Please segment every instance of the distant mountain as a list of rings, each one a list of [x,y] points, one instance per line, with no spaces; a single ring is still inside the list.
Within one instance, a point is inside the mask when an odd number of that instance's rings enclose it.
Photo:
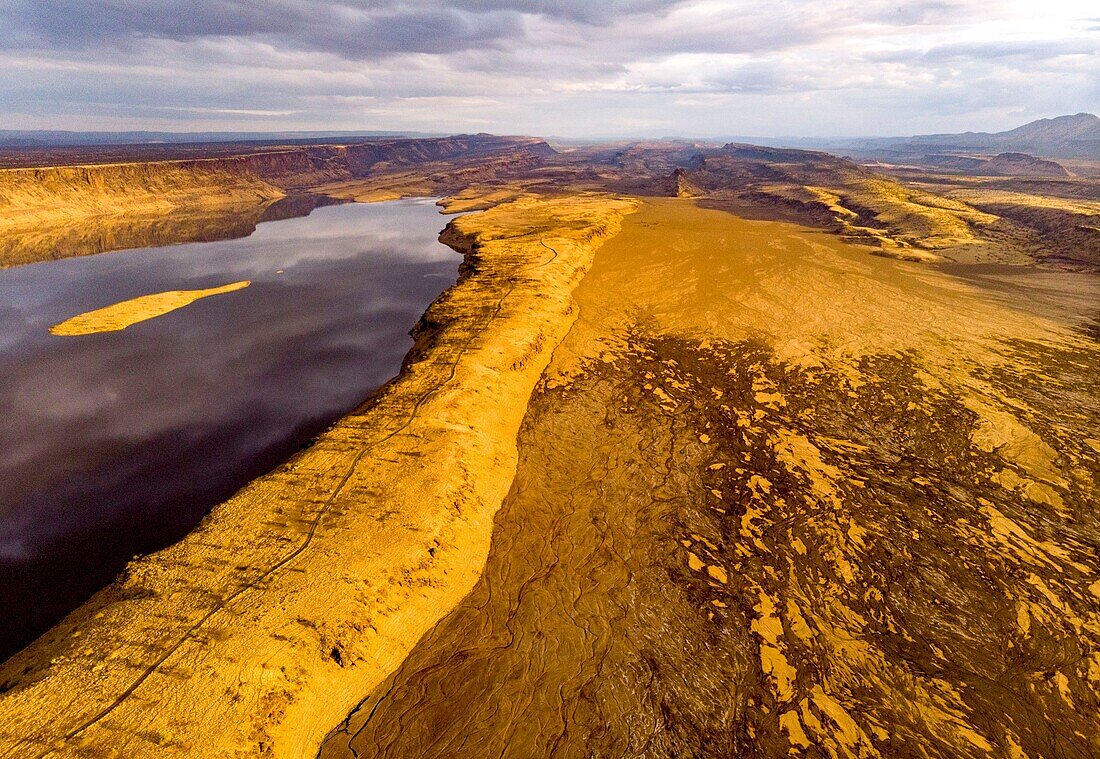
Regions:
[[[0,148],[40,148],[135,145],[275,141],[300,141],[364,137],[410,137],[429,136],[424,133],[367,130],[355,131],[293,131],[271,132],[164,132],[146,131],[100,132],[29,130],[0,130]]]
[[[921,135],[899,141],[900,143],[950,149],[977,150],[985,152],[1019,152],[1058,157],[1100,157],[1100,117],[1088,112],[1037,120],[1008,131],[993,133],[969,132],[958,134]]]
[[[1100,117],[1090,113],[1080,113],[1070,116],[1062,116],[1049,119],[1040,119],[1000,134],[1005,138],[1038,141],[1061,141],[1070,142],[1080,140],[1093,140],[1100,139]]]
[[[960,157],[969,155],[992,156],[1003,153],[1023,153],[1046,158],[1088,158],[1100,160],[1100,117],[1090,113],[1079,113],[1034,121],[1007,131],[993,133],[977,132],[920,135],[904,137],[830,138],[740,138],[736,141],[775,146],[822,150],[863,159],[939,165],[965,170],[967,162]]]

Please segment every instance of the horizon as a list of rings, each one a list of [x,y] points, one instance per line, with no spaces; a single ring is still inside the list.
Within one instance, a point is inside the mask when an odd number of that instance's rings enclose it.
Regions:
[[[941,133],[1003,131],[1037,119],[1100,110],[1100,14],[1089,3],[1067,0],[1036,6],[1018,1],[990,5],[972,0],[923,0],[901,6],[884,0],[762,3],[755,0],[618,0],[594,6],[580,0],[455,0],[367,3],[291,0],[273,2],[97,0],[0,0],[0,104],[0,127],[9,130],[207,132],[374,131],[394,132],[528,134],[566,140],[767,138],[844,139]]]
[[[242,141],[273,139],[385,138],[390,136],[443,137],[476,134],[456,130],[431,132],[391,130],[361,129],[332,130],[316,129],[259,131],[251,130],[159,130],[145,129],[123,130],[21,129],[0,129],[0,134],[69,134],[82,136],[163,135],[176,137],[197,136],[240,137]],[[584,135],[573,137],[548,134],[495,133],[484,132],[495,136],[536,137],[551,142],[559,141],[564,142],[667,141],[713,141],[768,140],[777,141],[786,140],[816,142],[897,139],[931,135],[898,134],[830,135],[814,136],[790,134],[720,135],[706,136],[681,133],[653,134],[627,134],[619,136]],[[1038,118],[1028,123],[1083,116],[1099,117],[1091,112],[1081,111]],[[967,130],[956,134],[984,134],[983,130]],[[62,142],[55,146],[65,146]]]

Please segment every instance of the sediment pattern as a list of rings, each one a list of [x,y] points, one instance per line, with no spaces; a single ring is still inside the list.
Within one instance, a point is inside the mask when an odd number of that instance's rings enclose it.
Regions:
[[[601,195],[552,200],[528,198],[452,222],[446,237],[469,251],[463,279],[431,307],[418,329],[417,346],[401,377],[279,469],[249,485],[176,546],[132,563],[117,582],[0,668],[0,756],[302,756],[314,752],[325,732],[399,663],[420,636],[468,592],[483,569],[493,517],[511,482],[516,461],[515,438],[530,391],[576,314],[570,295],[591,262],[594,249],[615,233],[632,203]]]
[[[469,597],[426,636],[397,671],[329,733],[321,757],[743,756],[1086,757],[1100,754],[1100,524],[1094,509],[1100,495],[1100,400],[1094,380],[1100,348],[1086,332],[994,303],[978,291],[915,265],[888,263],[789,225],[746,222],[676,201],[646,203],[602,251],[576,295],[582,314],[556,353],[523,423],[516,480],[496,520],[486,571]]]

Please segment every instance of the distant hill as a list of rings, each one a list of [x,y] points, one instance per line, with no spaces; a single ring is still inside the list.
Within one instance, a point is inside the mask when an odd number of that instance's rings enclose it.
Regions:
[[[757,137],[737,138],[737,141],[772,146],[822,150],[863,159],[871,159],[897,163],[935,164],[964,170],[967,163],[963,156],[993,156],[1004,153],[1023,153],[1044,158],[1082,158],[1100,160],[1100,117],[1088,112],[1033,121],[1002,133],[968,132],[953,134],[933,134],[904,137],[833,138]]]
[[[999,134],[1007,139],[1015,140],[1067,142],[1100,139],[1100,117],[1089,113],[1080,113],[1072,116],[1062,116],[1049,119],[1041,119]]]
[[[980,167],[981,173],[1010,176],[1030,176],[1067,177],[1071,174],[1060,164],[1054,161],[1036,158],[1026,153],[1009,152],[999,154]]]
[[[1016,152],[1058,157],[1100,157],[1100,117],[1088,112],[1037,120],[1008,131],[993,133],[971,132],[952,134],[921,135],[897,141],[898,143],[957,150],[979,150],[983,152]]]

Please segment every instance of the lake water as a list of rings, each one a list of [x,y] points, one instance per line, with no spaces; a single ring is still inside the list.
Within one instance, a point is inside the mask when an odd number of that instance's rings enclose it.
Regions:
[[[444,223],[431,199],[320,207],[306,217],[261,223],[248,238],[133,250],[0,270],[0,605],[5,611],[0,640],[2,659],[30,641],[109,581],[133,555],[150,552],[180,539],[216,504],[285,459],[396,374],[412,342],[408,333],[430,302],[455,281],[461,257],[436,239]],[[183,308],[117,332],[72,336],[51,335],[48,328],[77,314],[149,293],[214,287],[249,279],[249,287],[199,300]]]

